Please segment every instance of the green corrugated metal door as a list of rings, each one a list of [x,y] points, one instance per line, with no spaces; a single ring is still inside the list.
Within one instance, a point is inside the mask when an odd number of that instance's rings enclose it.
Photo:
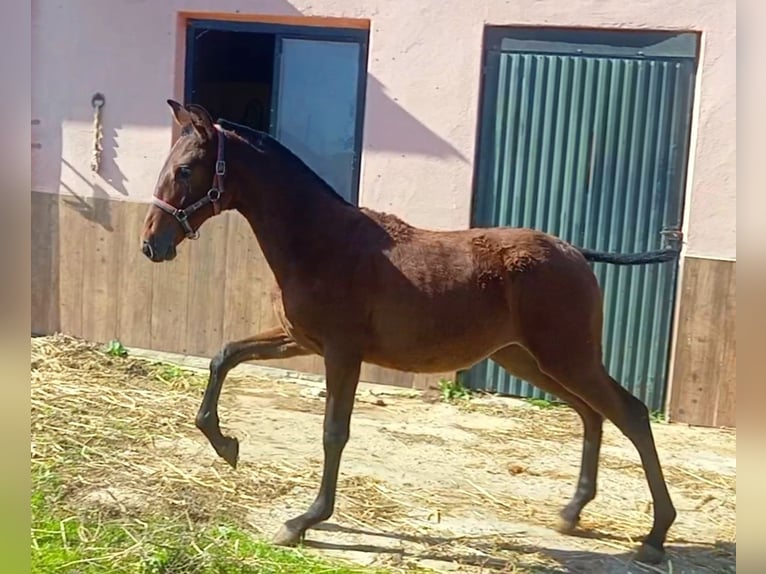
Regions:
[[[545,32],[494,28],[487,30],[482,112],[472,225],[530,227],[555,234],[579,246],[601,251],[633,253],[665,248],[669,231],[680,230],[698,38],[693,34],[676,35],[600,32]],[[676,279],[677,262],[626,267],[598,263],[593,265],[605,297],[604,343],[605,363],[611,375],[654,410],[663,406]],[[519,396],[551,398],[487,360],[463,375],[469,387]]]

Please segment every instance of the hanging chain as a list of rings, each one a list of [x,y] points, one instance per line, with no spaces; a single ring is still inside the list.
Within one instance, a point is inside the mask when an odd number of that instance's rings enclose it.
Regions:
[[[100,169],[101,161],[102,144],[101,142],[103,133],[101,119],[101,114],[105,101],[104,96],[97,92],[92,98],[91,103],[94,110],[94,143],[92,152],[91,165],[92,171],[98,173]]]

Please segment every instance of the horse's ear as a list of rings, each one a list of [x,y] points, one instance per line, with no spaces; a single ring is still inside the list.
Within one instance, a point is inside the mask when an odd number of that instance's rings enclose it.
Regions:
[[[171,109],[172,114],[176,122],[182,127],[184,127],[190,124],[192,120],[190,112],[180,103],[171,99],[168,99],[167,102]]]
[[[188,104],[185,108],[189,114],[191,123],[200,136],[206,139],[212,138],[215,133],[215,127],[211,116],[204,107],[194,104]]]

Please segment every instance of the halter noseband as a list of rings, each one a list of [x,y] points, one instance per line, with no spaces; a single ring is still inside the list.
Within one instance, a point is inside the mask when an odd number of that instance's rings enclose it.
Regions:
[[[177,208],[162,200],[154,194],[152,198],[152,203],[175,218],[183,229],[187,238],[193,240],[199,238],[199,232],[192,228],[188,220],[190,215],[209,204],[212,204],[214,216],[221,212],[220,199],[224,191],[224,178],[226,171],[226,164],[224,158],[224,135],[220,126],[215,124],[218,139],[216,164],[213,185],[204,197],[184,209]]]

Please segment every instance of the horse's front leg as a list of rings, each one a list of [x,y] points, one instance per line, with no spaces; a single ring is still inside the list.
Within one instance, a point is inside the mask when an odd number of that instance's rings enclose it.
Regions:
[[[280,328],[274,328],[250,338],[228,343],[211,361],[209,379],[196,419],[196,425],[208,439],[218,454],[235,469],[239,451],[239,444],[236,438],[224,436],[221,431],[218,414],[218,402],[223,383],[228,372],[237,365],[248,360],[260,360],[279,359],[310,354],[310,352],[299,345]]]
[[[325,352],[326,380],[327,391],[323,429],[324,464],[320,488],[315,500],[306,512],[285,522],[272,541],[276,544],[287,546],[296,544],[302,539],[307,529],[331,517],[334,510],[339,469],[342,452],[349,439],[350,420],[354,403],[354,399],[360,376],[361,360],[345,353]]]

